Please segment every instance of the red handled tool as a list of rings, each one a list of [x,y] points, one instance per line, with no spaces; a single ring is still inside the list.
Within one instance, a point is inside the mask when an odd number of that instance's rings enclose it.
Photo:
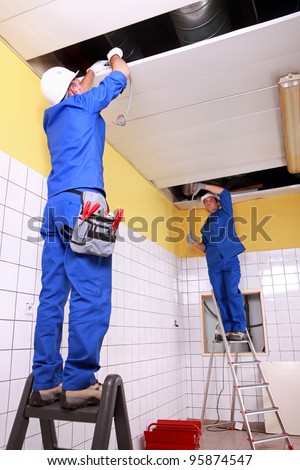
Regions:
[[[123,217],[124,213],[124,209],[119,209],[115,217],[114,222],[112,226],[112,230],[116,231],[117,230],[120,223]]]
[[[100,205],[100,203],[98,203],[94,204],[91,208],[91,201],[87,201],[83,209],[83,212],[81,218],[83,220],[87,218],[97,211],[99,209]]]

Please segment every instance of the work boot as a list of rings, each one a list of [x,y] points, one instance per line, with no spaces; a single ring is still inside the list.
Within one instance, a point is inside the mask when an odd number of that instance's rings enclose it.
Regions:
[[[42,390],[32,390],[32,391],[29,398],[29,404],[32,406],[40,407],[52,404],[53,403],[57,400],[59,399],[60,395],[62,392],[62,386],[60,383],[58,386],[50,389]]]
[[[230,332],[228,336],[228,341],[241,341],[245,340],[245,333],[241,332],[233,331],[235,332]]]
[[[223,341],[223,337],[222,334],[218,333],[220,334],[216,334],[215,339],[216,342],[221,342]],[[228,339],[228,337],[230,333],[228,332],[226,332],[225,334],[227,341]]]
[[[60,403],[62,408],[69,409],[76,409],[90,405],[98,405],[100,401],[103,387],[100,383],[96,382],[95,384],[81,390],[62,391],[60,398]]]

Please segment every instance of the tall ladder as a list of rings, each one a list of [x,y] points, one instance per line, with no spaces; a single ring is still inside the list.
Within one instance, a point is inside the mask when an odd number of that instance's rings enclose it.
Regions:
[[[257,444],[283,439],[286,441],[287,447],[290,450],[294,449],[288,434],[285,429],[279,413],[279,409],[276,405],[268,383],[264,374],[259,360],[250,336],[246,328],[245,340],[232,342],[227,340],[220,313],[213,291],[212,294],[216,310],[218,323],[215,330],[215,336],[213,342],[213,347],[211,352],[207,376],[205,391],[202,408],[201,422],[204,421],[213,361],[215,352],[216,336],[218,328],[222,336],[225,350],[233,380],[232,404],[231,409],[231,416],[228,424],[234,424],[235,400],[237,396],[251,449],[255,450]],[[264,413],[274,413],[276,417],[281,430],[281,433],[271,435],[263,438],[255,439],[253,437],[249,422],[249,416],[266,414]],[[270,407],[253,410],[246,409],[244,403],[243,391],[251,389],[264,389],[268,395],[271,405]],[[244,385],[239,383],[237,370],[249,365],[256,366],[260,382]],[[252,356],[252,360],[239,360],[239,354],[240,350],[239,345],[244,343],[248,344]],[[231,345],[235,344],[235,351],[231,352]],[[234,361],[231,355],[234,353]]]
[[[89,406],[74,410],[61,409],[59,402],[42,407],[29,406],[29,397],[32,389],[33,377],[31,373],[26,381],[7,445],[5,450],[21,450],[25,439],[30,418],[38,418],[40,422],[42,441],[44,450],[66,450],[58,446],[54,422],[54,420],[77,422],[95,423],[94,435],[92,442],[91,450],[108,450],[113,418],[114,418],[117,442],[119,450],[132,450],[132,443],[126,404],[122,379],[119,375],[115,374],[108,375],[104,381],[102,394],[99,406]]]

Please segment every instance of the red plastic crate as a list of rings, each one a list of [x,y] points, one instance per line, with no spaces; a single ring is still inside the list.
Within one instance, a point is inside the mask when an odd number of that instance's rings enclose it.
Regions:
[[[147,450],[158,450],[162,449],[167,450],[180,449],[191,450],[196,450],[200,448],[201,425],[201,421],[195,420],[159,420],[155,423],[151,423],[148,427],[147,431],[144,432]]]

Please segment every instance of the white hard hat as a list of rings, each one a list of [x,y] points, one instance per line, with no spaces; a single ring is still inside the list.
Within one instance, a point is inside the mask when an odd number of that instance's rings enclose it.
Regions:
[[[43,94],[50,104],[54,105],[62,101],[65,96],[69,86],[71,82],[77,75],[79,71],[75,73],[63,67],[57,66],[51,68],[45,72],[42,76],[41,81],[41,89]]]
[[[218,195],[211,193],[207,192],[209,193],[207,193],[201,197],[201,200],[204,204],[204,200],[209,197],[212,197],[219,201],[220,201],[220,197]]]

